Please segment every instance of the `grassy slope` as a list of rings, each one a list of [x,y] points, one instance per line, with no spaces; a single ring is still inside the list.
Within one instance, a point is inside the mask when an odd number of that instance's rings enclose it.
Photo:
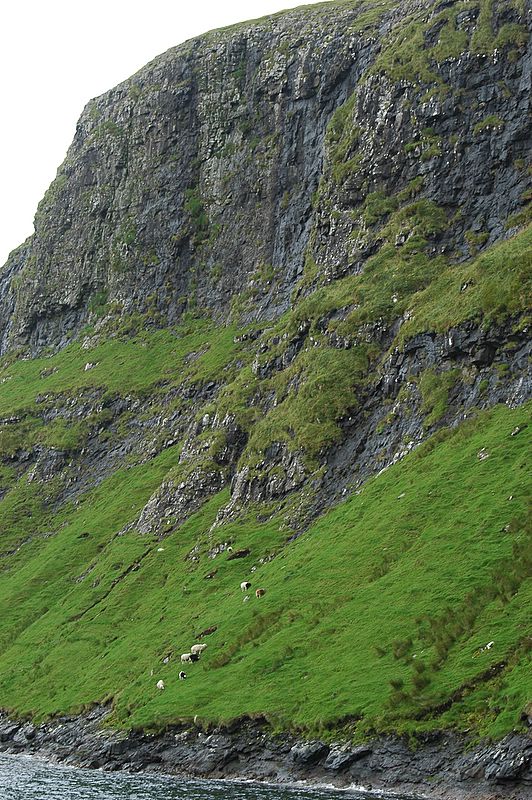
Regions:
[[[512,438],[509,431],[527,421],[531,408],[495,407],[451,432],[440,432],[409,458],[369,482],[360,493],[325,515],[295,542],[285,547],[290,532],[280,516],[261,522],[253,515],[209,533],[219,508],[228,502],[224,491],[162,542],[133,532],[117,535],[137,514],[179,460],[179,444],[138,466],[132,461],[84,496],[80,504],[53,509],[54,484],[42,486],[14,473],[9,457],[22,447],[41,445],[75,451],[92,423],[84,419],[73,433],[59,422],[43,426],[40,411],[88,388],[114,395],[152,397],[184,382],[222,380],[228,384],[209,411],[234,414],[251,435],[243,460],[254,468],[270,441],[282,439],[303,452],[312,468],[319,462],[319,451],[339,438],[338,419],[356,404],[357,393],[378,353],[368,345],[340,351],[328,345],[324,330],[356,339],[362,325],[409,313],[395,344],[427,329],[442,331],[469,318],[483,325],[525,310],[530,297],[532,228],[459,266],[431,256],[429,237],[449,223],[440,208],[416,196],[420,183],[402,196],[369,196],[360,211],[362,224],[378,227],[383,245],[362,273],[319,286],[319,266],[311,263],[291,311],[263,332],[261,362],[280,354],[304,322],[319,346],[305,347],[289,367],[260,382],[250,368],[254,346],[235,342],[233,328],[216,329],[203,320],[177,330],[135,332],[135,323],[89,350],[76,343],[53,357],[0,363],[0,416],[22,415],[0,431],[0,485],[7,490],[0,501],[2,568],[0,583],[0,705],[42,717],[113,697],[117,724],[157,727],[180,718],[226,719],[245,713],[266,713],[274,724],[320,732],[342,727],[358,737],[382,729],[413,731],[449,725],[498,736],[518,725],[520,712],[531,697],[529,629],[531,544],[525,469],[529,429]],[[399,79],[404,69],[431,83],[432,67],[417,45],[423,30],[417,27],[385,47],[375,69]],[[189,681],[178,682],[179,658],[200,630],[217,625],[202,661],[189,669]],[[352,133],[344,110],[330,169],[338,179],[349,172]],[[213,544],[229,540],[252,551],[246,560],[209,559],[206,552]],[[444,12],[447,36],[431,55],[437,62],[465,46],[452,30],[453,9]],[[354,29],[373,28],[390,2],[383,0],[362,13]],[[245,578],[268,589],[265,598],[244,603],[238,584]],[[249,399],[274,393],[278,401],[266,415]],[[497,43],[479,33],[474,49],[488,53]],[[394,245],[397,231],[412,234],[400,252]],[[186,558],[199,542],[200,562]],[[161,677],[168,686],[163,694],[154,687]],[[491,454],[484,462],[476,456],[482,447]],[[341,320],[324,318],[342,308]],[[217,567],[215,579],[203,577]]]
[[[527,418],[530,410],[499,407],[452,433],[440,433],[415,454],[369,483],[361,493],[327,514],[294,543],[284,548],[289,532],[281,517],[258,523],[253,516],[209,533],[210,526],[228,497],[223,491],[161,544],[151,537],[116,533],[136,519],[141,508],[179,460],[179,444],[146,463],[125,465],[75,505],[53,510],[54,486],[18,478],[5,458],[0,483],[8,490],[0,502],[3,566],[0,584],[0,695],[2,706],[41,717],[113,697],[119,724],[156,726],[197,714],[206,719],[226,719],[243,713],[266,712],[274,723],[320,730],[358,716],[357,734],[390,728],[410,730],[449,724],[498,735],[515,726],[532,689],[527,671],[527,610],[530,606],[530,530],[526,528],[525,463],[528,430],[513,438],[508,433]],[[345,351],[346,365],[330,386],[330,358],[339,369],[338,352],[325,344],[303,351],[294,364],[262,384],[245,365],[262,341],[296,328],[302,318],[316,326],[325,309],[320,288],[253,344],[235,342],[234,329],[213,330],[207,322],[195,321],[190,327],[111,338],[89,350],[75,344],[53,357],[1,364],[0,407],[3,416],[26,413],[29,420],[3,426],[14,433],[0,447],[7,456],[16,449],[16,436],[53,446],[58,424],[38,425],[40,408],[91,387],[109,395],[157,396],[183,380],[203,382],[222,375],[229,384],[212,410],[237,412],[253,430],[248,451],[257,452],[286,429],[286,416],[295,425],[298,441],[313,456],[316,433],[331,441],[337,436],[335,421],[353,400],[354,355]],[[467,317],[488,320],[524,308],[531,233],[527,230],[466,266],[450,267],[435,279],[446,291],[429,287],[409,297],[414,312],[411,334],[426,326],[430,305],[435,327],[442,329]],[[301,392],[291,393],[257,426],[262,414],[244,403],[252,388],[268,393],[277,380],[280,394],[294,371],[312,375]],[[192,668],[189,682],[178,682],[179,654],[188,649],[198,631],[217,624],[202,662]],[[204,552],[215,543],[230,540],[252,552],[245,560],[209,559]],[[341,281],[327,289],[325,311],[349,304],[349,287]],[[267,597],[244,604],[238,585],[244,577],[267,588]],[[510,304],[493,308],[491,297],[505,298],[508,278],[518,272],[524,282]],[[465,690],[460,689],[500,661],[509,661],[498,677]],[[448,299],[467,277],[473,284],[460,307]],[[199,541],[201,553],[199,565],[185,557]],[[476,457],[482,446],[492,454],[485,462]],[[163,694],[154,689],[159,677],[168,685]],[[437,707],[458,692],[449,710]],[[278,552],[274,560],[261,566],[260,558]],[[482,653],[478,649],[493,639],[495,647]],[[161,661],[170,651],[174,656],[167,666]],[[214,580],[202,577],[217,566]],[[98,365],[85,373],[86,362]]]
[[[71,393],[91,387],[105,387],[108,394],[125,396],[130,392],[140,393],[144,390],[152,390],[154,384],[162,382],[170,383],[177,378],[181,381],[185,378],[198,381],[210,380],[217,377],[234,355],[235,349],[234,339],[235,329],[229,326],[217,331],[216,337],[210,324],[196,319],[193,324],[175,330],[169,329],[138,333],[133,337],[110,338],[87,350],[75,343],[54,356],[13,362],[8,356],[0,366],[0,416],[12,415],[32,407],[37,398],[46,394]],[[200,355],[189,364],[185,363],[185,357],[193,352]],[[90,363],[94,367],[86,371],[85,366]]]
[[[154,726],[197,714],[206,719],[226,719],[243,713],[266,712],[274,722],[322,730],[350,715],[363,718],[357,733],[393,728],[413,730],[455,723],[497,735],[516,725],[531,688],[526,676],[530,653],[528,609],[532,600],[530,534],[525,522],[527,503],[524,485],[528,432],[512,437],[510,431],[527,420],[531,409],[498,407],[454,432],[447,432],[366,485],[363,491],[320,519],[292,545],[282,549],[287,534],[276,519],[260,524],[252,517],[209,535],[209,528],[225,496],[218,496],[161,544],[133,532],[117,537],[115,532],[133,518],[176,456],[171,448],[148,465],[119,472],[75,509],[65,512],[65,524],[54,537],[30,543],[13,556],[1,582],[0,689],[3,705],[42,716],[113,696],[119,723]],[[199,631],[217,624],[202,662],[189,668],[190,681],[178,682],[179,654],[187,650]],[[488,688],[482,683],[442,715],[430,710],[501,659],[509,664]],[[245,560],[230,561],[222,554],[214,562],[204,553],[210,543],[230,540],[252,552]],[[243,603],[239,582],[246,577],[268,590],[264,599]],[[198,540],[202,544],[199,564],[185,559]],[[141,565],[112,587],[112,581],[141,559]],[[261,566],[259,558],[279,550],[274,560]],[[160,694],[154,684],[163,677],[168,689]],[[485,462],[476,456],[483,446],[491,453]],[[203,576],[216,565],[216,579],[206,581]],[[493,639],[496,645],[482,653],[478,649]],[[161,663],[167,653],[174,654],[168,665]],[[424,709],[427,717],[412,721]],[[78,579],[93,564],[90,574]]]
[[[364,333],[357,339],[362,324],[389,322],[408,310],[408,318],[400,328],[394,344],[400,346],[412,336],[427,330],[442,332],[467,320],[475,320],[481,327],[502,321],[512,315],[521,315],[521,325],[527,325],[526,313],[532,294],[532,225],[527,226],[520,232],[463,264],[434,264],[435,259],[424,257],[421,271],[423,278],[404,289],[395,305],[391,298],[398,290],[398,254],[380,253],[370,260],[363,274],[351,275],[315,289],[312,293],[302,298],[263,335],[262,339],[269,347],[257,359],[259,364],[267,363],[282,353],[304,324],[319,347],[306,347],[289,366],[261,383],[263,396],[276,392],[277,404],[263,417],[248,401],[260,383],[248,366],[227,387],[217,405],[221,412],[235,414],[243,427],[251,430],[250,442],[244,456],[252,466],[263,457],[264,448],[273,440],[291,442],[292,446],[303,448],[311,463],[320,448],[337,440],[341,434],[337,422],[349,408],[356,408],[359,389],[366,383],[368,371],[378,355],[378,348],[366,342]],[[336,333],[351,340],[357,346],[344,351],[329,346],[325,334]],[[301,391],[293,391],[292,384],[296,376],[303,376],[304,382]],[[411,264],[404,270],[411,277]],[[343,311],[338,321],[336,312]]]

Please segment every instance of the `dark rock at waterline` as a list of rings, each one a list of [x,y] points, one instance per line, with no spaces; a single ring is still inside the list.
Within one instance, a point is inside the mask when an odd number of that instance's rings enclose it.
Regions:
[[[128,734],[101,727],[109,712],[104,708],[96,708],[80,718],[59,718],[35,727],[28,723],[20,724],[0,714],[0,752],[37,754],[55,761],[108,771],[157,772],[183,776],[230,778],[287,783],[301,781],[333,785],[339,788],[354,785],[371,786],[375,789],[400,791],[402,797],[428,797],[450,800],[530,800],[532,788],[532,737],[528,735],[512,735],[497,744],[487,744],[471,747],[465,737],[449,733],[427,735],[413,751],[406,740],[399,737],[384,737],[359,746],[338,742],[330,745],[318,740],[301,740],[289,733],[273,734],[264,720],[241,719],[238,725],[217,728],[206,733],[196,727],[176,726],[158,735],[133,731]]]
[[[507,737],[500,743],[483,748],[471,755],[464,757],[464,762],[458,766],[461,779],[476,778],[483,775],[487,781],[498,783],[514,782],[522,778],[524,782],[532,784],[532,739],[516,735]]]
[[[290,751],[290,757],[295,764],[300,765],[309,766],[319,763],[329,752],[329,747],[322,742],[307,742],[295,745]]]
[[[112,742],[109,746],[107,752],[110,757],[114,757],[121,756],[127,752],[129,748],[129,743],[127,739],[116,742]]]
[[[0,743],[8,742],[14,740],[14,736],[19,729],[20,725],[8,721],[0,726]]]
[[[13,741],[18,744],[25,745],[27,741],[30,741],[35,738],[36,729],[33,724],[28,722],[18,729],[13,736]]]
[[[358,760],[371,753],[373,749],[368,745],[362,745],[353,749],[349,749],[345,747],[334,748],[330,751],[324,764],[325,769],[333,771],[342,771]]]

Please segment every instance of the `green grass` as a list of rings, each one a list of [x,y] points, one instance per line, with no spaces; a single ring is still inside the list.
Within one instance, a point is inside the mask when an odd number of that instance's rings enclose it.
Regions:
[[[0,623],[0,694],[3,705],[15,713],[44,715],[80,709],[95,701],[113,698],[115,724],[156,728],[180,719],[227,720],[242,714],[265,713],[274,725],[295,727],[325,735],[353,718],[348,734],[359,738],[377,730],[421,731],[446,725],[496,735],[519,726],[519,715],[531,693],[528,613],[532,596],[530,576],[530,529],[527,525],[526,460],[529,453],[526,431],[511,438],[511,429],[529,419],[530,407],[513,410],[499,406],[452,431],[442,431],[404,461],[369,482],[362,491],[322,517],[301,538],[286,546],[288,532],[280,519],[259,522],[253,515],[210,532],[217,509],[228,500],[225,492],[216,497],[161,543],[133,532],[116,535],[137,513],[177,457],[172,449],[142,467],[120,471],[86,497],[80,507],[65,509],[56,516],[55,536],[28,543],[6,561],[0,589],[3,614]],[[200,663],[191,667],[186,683],[178,681],[179,659],[202,629],[218,626]],[[223,554],[212,561],[205,551],[218,541],[232,541],[235,548],[250,548],[250,556],[232,562]],[[266,597],[243,604],[239,584],[245,577],[266,588]],[[492,683],[474,680],[501,659],[509,664]],[[460,698],[443,713],[436,710],[454,692]],[[197,545],[200,561],[189,561],[186,555]],[[491,454],[484,462],[476,456],[482,447]],[[167,691],[159,693],[154,684],[162,677]],[[480,649],[491,639],[496,643],[488,652]],[[261,565],[261,559],[274,553],[278,557]],[[420,673],[414,654],[426,664]],[[217,567],[214,580],[203,576]]]
[[[179,719],[226,720],[242,714],[265,713],[275,727],[295,727],[327,737],[340,729],[354,738],[389,729],[411,733],[445,726],[499,736],[519,725],[519,714],[530,697],[527,609],[531,598],[526,482],[527,430],[512,438],[509,431],[528,420],[530,408],[497,407],[451,431],[441,430],[409,458],[369,482],[362,491],[322,517],[291,545],[285,519],[264,506],[221,528],[210,529],[220,508],[229,502],[224,490],[160,542],[128,528],[163,479],[179,480],[200,461],[179,463],[179,444],[146,463],[125,465],[73,505],[61,506],[59,480],[42,485],[4,465],[1,474],[2,579],[0,585],[0,703],[15,713],[44,717],[113,699],[116,725],[158,727]],[[94,386],[104,393],[151,397],[148,413],[157,413],[158,397],[179,384],[224,378],[226,385],[211,405],[195,411],[235,415],[251,435],[241,463],[258,469],[268,443],[281,440],[306,457],[306,469],[315,469],[320,452],[340,437],[339,421],[347,409],[355,407],[376,353],[368,344],[341,351],[329,346],[317,323],[332,309],[348,307],[364,291],[370,315],[380,306],[380,292],[390,293],[403,269],[412,288],[406,298],[413,313],[401,330],[399,342],[420,330],[442,330],[470,317],[489,322],[523,310],[529,296],[531,230],[524,231],[464,265],[443,267],[423,257],[416,277],[417,253],[397,256],[387,242],[362,275],[347,278],[311,293],[253,343],[235,342],[235,330],[196,320],[176,331],[149,330],[130,339],[116,335],[87,350],[75,344],[48,359],[3,361],[0,413],[21,415],[2,429],[1,449],[7,457],[32,444],[69,450],[79,448],[91,427],[110,422],[107,415],[86,418],[71,430],[63,418],[43,426],[39,410]],[[393,238],[407,221],[418,244],[446,221],[438,208],[423,201],[400,206],[377,197],[367,211],[383,222],[382,236]],[[442,420],[456,375],[427,373],[418,378],[426,427]],[[278,355],[305,319],[313,335],[289,366],[260,381],[249,366],[255,352],[269,344],[259,361]],[[179,654],[187,650],[198,632],[217,625],[202,661],[191,669],[189,682],[178,682]],[[218,542],[252,551],[244,560],[210,559],[206,552]],[[243,604],[238,584],[246,577],[267,589],[266,597]],[[224,443],[219,431],[200,457],[206,465]],[[501,659],[507,666],[490,681],[478,678]],[[261,397],[277,397],[267,414],[261,410]],[[168,685],[164,694],[154,689],[159,677]],[[476,456],[483,447],[491,454],[484,462]],[[480,650],[492,638],[497,644],[491,651]]]
[[[396,5],[396,0],[376,0],[369,4],[364,4],[364,9],[360,12],[351,26],[350,31],[363,34],[373,33],[378,26],[386,12],[392,10]]]
[[[422,397],[421,411],[425,414],[424,424],[426,428],[443,418],[448,406],[448,396],[449,392],[459,379],[460,374],[458,370],[453,370],[439,374],[432,370],[427,370],[422,375],[419,382],[419,386]]]
[[[379,253],[367,260],[363,273],[346,277],[321,287],[299,301],[279,323],[278,330],[294,332],[306,320],[311,320],[314,331],[319,329],[318,322],[339,309],[346,309],[345,318],[328,322],[328,328],[346,336],[355,336],[362,325],[383,320],[390,321],[408,311],[408,316],[398,334],[396,342],[399,346],[416,334],[427,330],[442,332],[471,318],[488,325],[527,310],[532,296],[532,226],[528,226],[509,239],[486,250],[475,258],[461,264],[450,263],[443,257],[426,254],[427,236],[445,222],[438,208],[424,201],[394,213],[379,235],[392,241],[384,241]],[[397,248],[393,243],[394,237],[403,232],[409,237],[404,245]],[[392,206],[379,202],[379,207],[373,200],[370,209],[377,207],[385,215]],[[481,245],[486,239],[475,234],[473,244]]]
[[[485,325],[528,309],[532,293],[532,226],[528,225],[521,233],[492,247],[473,260],[462,265],[450,265],[434,278],[429,286],[411,299],[411,318],[401,327],[400,340],[405,341],[411,336],[424,330],[444,331],[466,319],[484,320]]]
[[[171,384],[185,380],[205,381],[217,376],[234,357],[238,347],[234,344],[235,328],[225,327],[213,335],[213,327],[206,321],[197,320],[191,325],[185,325],[180,329],[169,329],[139,333],[129,338],[109,338],[89,350],[84,349],[79,343],[74,343],[56,355],[28,360],[6,358],[0,366],[0,415],[5,416],[25,409],[33,405],[38,397],[63,393],[73,394],[85,388],[101,387],[111,394],[125,395],[131,392],[146,392],[160,382]],[[188,363],[184,359],[192,353],[197,353],[198,357]],[[85,370],[86,364],[94,364],[93,368]]]
[[[370,348],[361,346],[350,350],[339,351],[329,347],[313,348],[302,353],[291,367],[263,384],[263,391],[267,393],[273,389],[278,399],[276,406],[263,418],[256,422],[244,458],[252,462],[263,461],[265,450],[272,441],[283,441],[290,444],[291,449],[304,451],[312,464],[317,466],[317,457],[325,448],[342,437],[338,423],[348,408],[355,409],[358,403],[356,389],[362,384],[368,373]]]
[[[485,130],[501,131],[505,124],[503,119],[497,115],[492,114],[486,117],[481,121],[474,126],[473,131],[474,137]]]
[[[438,73],[438,65],[450,58],[456,59],[465,51],[481,54],[488,54],[498,50],[504,55],[523,48],[529,36],[525,26],[517,23],[506,23],[496,30],[493,0],[465,0],[428,17],[423,11],[408,15],[403,24],[393,28],[386,38],[382,50],[371,69],[370,73],[385,74],[395,81],[405,80],[413,83],[438,85],[444,90],[443,82]],[[458,12],[479,9],[478,17],[471,36],[456,27],[456,19]],[[436,43],[428,43],[427,35],[439,25]],[[499,5],[512,6],[518,14],[524,15],[523,8],[508,0]]]
[[[513,438],[509,432],[529,421],[531,408],[497,407],[437,433],[409,457],[372,480],[291,542],[288,521],[273,505],[248,506],[235,521],[213,528],[218,512],[230,501],[227,489],[210,499],[182,525],[167,516],[165,539],[139,534],[134,525],[143,507],[164,481],[181,482],[203,469],[228,470],[218,462],[227,442],[222,420],[235,420],[249,437],[238,466],[274,479],[282,469],[268,464],[267,449],[274,442],[284,442],[306,474],[319,474],[324,454],[342,437],[342,419],[359,405],[376,363],[387,355],[372,332],[400,320],[392,349],[422,331],[443,332],[469,319],[485,327],[513,316],[521,327],[531,298],[532,227],[477,255],[488,234],[470,230],[465,236],[471,259],[458,265],[437,252],[439,235],[454,224],[447,211],[421,196],[421,175],[392,197],[374,190],[350,213],[354,232],[376,245],[362,272],[328,283],[310,251],[292,307],[254,339],[237,337],[242,331],[190,316],[179,328],[160,330],[155,305],[146,316],[114,317],[106,290],[96,292],[90,302],[94,326],[84,331],[97,342],[86,348],[75,342],[60,352],[35,359],[7,355],[0,364],[0,552],[0,705],[17,714],[48,715],[81,710],[96,701],[113,700],[115,725],[157,728],[181,719],[226,720],[245,714],[265,713],[272,724],[333,737],[341,730],[355,738],[390,730],[411,734],[447,726],[496,737],[520,726],[519,715],[531,698],[530,663],[531,537],[526,476],[529,428]],[[457,12],[474,5],[463,1],[427,20],[411,17],[383,43],[374,71],[446,92],[437,77],[438,64],[472,46],[478,53],[522,47],[526,39],[519,24],[494,29],[491,0],[483,0],[472,42],[454,25]],[[121,467],[70,505],[61,500],[69,472],[43,484],[21,465],[21,452],[53,454],[72,462],[92,438],[119,444],[138,421],[155,425]],[[327,180],[339,185],[353,178],[361,163],[354,93],[334,115],[328,130],[326,174],[314,201],[328,211]],[[456,380],[468,380],[464,373],[427,371],[416,377],[425,429],[442,424]],[[182,441],[153,457],[167,433],[159,421],[175,412],[218,421],[196,437],[197,453],[181,460]],[[184,209],[197,246],[216,234],[197,187],[186,191]],[[351,30],[372,37],[383,14],[397,3],[384,0],[372,3],[345,2],[362,10]],[[200,631],[215,626],[205,656],[178,682],[179,658]],[[428,127],[404,147],[409,159],[438,157],[445,143]],[[233,316],[245,310],[276,277],[272,264],[256,265],[256,287],[233,299]],[[142,412],[127,411],[115,420],[108,406],[113,397],[140,399]],[[99,410],[72,421],[67,412],[88,391]],[[244,577],[267,589],[265,598],[244,603],[239,586]],[[251,554],[231,562],[224,553],[212,560],[207,552],[222,541]],[[194,387],[213,381],[220,385],[209,404],[194,403]],[[59,175],[40,207],[40,217],[64,189],[66,177]],[[135,249],[137,229],[129,219],[116,234],[123,244]],[[489,115],[476,125],[475,134],[500,125],[500,119]],[[312,487],[307,484],[284,511],[303,505]],[[438,41],[430,47],[425,42],[433,25],[441,25]],[[289,363],[281,361],[295,340],[300,348]],[[526,224],[526,206],[507,225]],[[504,663],[499,674],[485,678],[489,666]],[[343,337],[350,347],[333,347],[331,336]],[[62,412],[50,422],[45,415],[56,407]],[[161,677],[168,688],[162,694],[154,686]],[[145,263],[157,263],[155,252],[144,255]]]
[[[438,206],[423,199],[402,206],[374,192],[362,213],[372,220],[379,220],[382,226],[379,235],[384,241],[380,251],[368,260],[361,274],[347,277],[321,287],[300,300],[263,337],[265,353],[256,358],[259,369],[281,356],[288,343],[305,324],[312,336],[288,367],[274,369],[271,377],[260,380],[247,365],[223,389],[213,409],[222,415],[234,414],[242,427],[250,432],[250,439],[241,461],[253,470],[263,461],[265,449],[273,441],[285,442],[293,452],[302,452],[307,466],[311,469],[318,463],[320,454],[341,438],[340,421],[345,414],[357,408],[359,398],[371,375],[371,367],[382,354],[376,344],[368,345],[364,339],[364,325],[391,321],[408,312],[392,346],[401,346],[412,336],[427,330],[442,332],[470,318],[486,327],[527,310],[532,292],[532,228],[528,228],[464,264],[456,265],[426,252],[430,238],[448,224],[444,214]],[[426,427],[438,421],[445,412],[449,376],[432,376],[441,389],[440,396],[423,404]],[[345,337],[357,345],[345,351],[330,347],[323,330]],[[260,410],[260,398],[276,396],[276,404],[263,415]],[[469,247],[480,246],[486,239],[475,234]],[[401,234],[407,238],[399,248],[394,243]],[[345,309],[340,319],[334,319],[334,312]],[[428,386],[429,378],[422,376],[421,387]],[[410,190],[403,194],[405,200],[410,199]]]

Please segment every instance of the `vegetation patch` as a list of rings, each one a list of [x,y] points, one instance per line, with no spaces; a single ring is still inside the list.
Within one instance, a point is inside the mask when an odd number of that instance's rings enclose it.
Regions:
[[[497,131],[501,130],[504,126],[504,120],[496,115],[489,115],[474,126],[473,131],[473,135],[477,135],[481,133],[486,130],[493,130]]]
[[[437,373],[433,370],[426,370],[421,377],[419,381],[419,387],[421,392],[422,400],[421,411],[425,414],[424,427],[429,427],[440,420],[445,414],[447,410],[449,392],[459,379],[459,371],[455,370],[441,373]]]
[[[209,225],[209,218],[198,186],[186,190],[185,195],[184,210],[189,216],[195,243],[199,245],[208,237]]]
[[[116,536],[139,511],[177,459],[175,447],[137,468],[121,470],[82,499],[81,505],[55,511],[28,494],[36,485],[26,483],[24,501],[31,510],[33,531],[50,529],[54,536],[33,539],[3,559],[0,682],[3,704],[14,713],[45,715],[72,712],[95,701],[113,700],[115,725],[159,727],[201,713],[202,719],[218,722],[261,711],[276,724],[330,737],[336,721],[350,714],[358,719],[349,734],[356,739],[378,731],[421,732],[446,726],[499,736],[520,726],[520,715],[528,699],[530,653],[521,645],[527,630],[531,588],[525,569],[531,542],[523,477],[528,452],[526,436],[509,436],[515,426],[526,424],[531,409],[500,406],[455,429],[441,432],[405,460],[366,484],[362,491],[326,514],[293,543],[286,545],[287,529],[280,517],[260,522],[254,514],[214,530],[214,541],[231,541],[235,549],[251,551],[245,558],[230,560],[222,553],[213,560],[207,555],[213,541],[212,522],[229,497],[222,491],[161,543],[132,531]],[[215,628],[201,661],[190,669],[187,682],[178,681],[179,657],[206,628]],[[246,579],[267,590],[264,597],[244,604],[239,582]],[[3,530],[14,524],[12,493],[0,501]],[[507,665],[497,679],[485,679],[491,666],[502,661]],[[217,567],[212,582],[205,583],[204,574]],[[476,457],[482,447],[491,454],[486,461]],[[155,687],[159,678],[167,685],[163,694]],[[326,668],[335,653],[335,671]]]

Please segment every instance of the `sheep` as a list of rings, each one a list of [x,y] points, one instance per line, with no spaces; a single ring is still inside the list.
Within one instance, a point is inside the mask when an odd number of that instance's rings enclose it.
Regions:
[[[260,598],[264,596],[265,594],[265,589],[261,588],[258,588],[255,593],[256,597],[256,598]]]
[[[196,644],[191,646],[190,651],[192,655],[197,655],[201,654],[207,647],[207,644]]]
[[[185,672],[184,671],[180,671],[178,676],[179,678],[179,680],[183,680],[187,678],[187,676]]]
[[[217,626],[212,626],[204,630],[195,636],[196,640],[212,634],[217,630]]]
[[[491,650],[491,648],[495,645],[495,641],[491,641],[489,642],[483,646],[478,647],[473,654],[473,658],[477,657],[481,654],[487,651]]]
[[[159,680],[156,685],[157,689],[162,690],[166,689],[165,688],[165,685],[163,680]]]
[[[185,653],[181,655],[181,662],[184,663],[192,663],[195,659],[192,658],[193,654],[189,652],[190,653]]]
[[[251,583],[248,581],[242,581],[240,585],[241,591],[244,592],[248,591],[251,587]]]

